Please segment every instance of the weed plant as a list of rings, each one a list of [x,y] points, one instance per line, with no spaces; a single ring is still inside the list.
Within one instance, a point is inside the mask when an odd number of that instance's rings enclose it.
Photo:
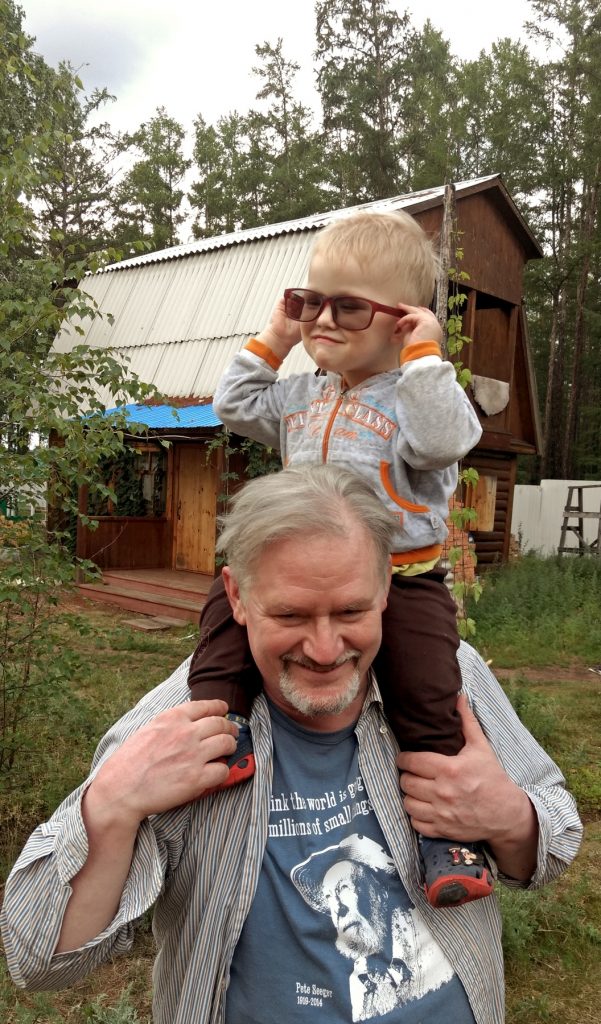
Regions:
[[[494,647],[496,665],[516,667],[567,664],[576,657],[592,665],[601,663],[601,559],[591,557],[575,558],[543,558],[533,555],[528,556],[486,574],[483,592],[478,604],[469,609],[477,624],[475,644],[488,657]]]
[[[0,773],[0,815],[3,824],[0,842],[0,868],[6,870],[16,856],[27,836],[39,821],[46,819],[63,798],[86,777],[96,744],[107,728],[130,708],[149,689],[163,680],[193,650],[196,634],[193,625],[183,624],[181,629],[164,634],[144,635],[126,626],[116,626],[112,613],[92,611],[86,616],[59,608],[55,608],[52,638],[53,664],[47,654],[36,664],[19,725],[19,745],[13,768]]]
[[[0,1019],[3,1024],[70,1024],[127,1024],[151,1024],[149,1015],[135,1006],[136,994],[132,985],[126,985],[124,989],[113,997],[108,997],[104,992],[98,995],[73,999],[70,1006],[57,1005],[57,996],[53,993],[32,993],[24,996],[14,990],[4,963],[0,957]]]

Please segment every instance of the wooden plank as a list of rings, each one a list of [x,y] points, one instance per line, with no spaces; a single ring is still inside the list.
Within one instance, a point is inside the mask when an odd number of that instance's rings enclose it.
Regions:
[[[480,532],[491,532],[494,528],[497,487],[497,477],[492,475],[480,475],[476,485],[467,487],[465,502],[466,506],[474,508],[477,516],[472,528]]]
[[[99,517],[96,531],[91,531],[84,526],[78,534],[78,552],[82,557],[90,559],[102,569],[118,568],[154,568],[159,569],[164,568],[169,547],[168,540],[170,525],[164,517]]]
[[[82,585],[77,589],[87,598],[96,602],[114,605],[128,610],[150,615],[168,615],[193,623],[198,623],[200,611],[204,603],[204,597],[197,605],[190,602],[179,601],[161,599],[159,595],[153,595],[149,593],[139,593],[126,589],[121,592],[115,589]]]
[[[482,568],[505,560],[508,554],[510,541],[511,513],[516,467],[516,459],[509,454],[498,451],[482,451],[478,447],[463,462],[463,466],[471,466],[477,470],[481,478],[492,477],[496,478],[496,490],[494,516],[491,526],[490,513],[491,502],[489,500],[487,525],[492,527],[488,530],[483,530],[479,524],[472,528],[474,535],[478,563]],[[490,485],[484,484],[484,497]]]

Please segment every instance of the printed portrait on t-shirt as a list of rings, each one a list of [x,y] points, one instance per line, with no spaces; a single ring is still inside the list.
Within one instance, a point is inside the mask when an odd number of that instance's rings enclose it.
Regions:
[[[442,975],[433,974],[429,964],[428,981],[420,957],[422,924],[412,908],[401,904],[394,880],[397,876],[394,864],[384,848],[367,836],[353,833],[336,845],[315,853],[291,870],[291,879],[306,902],[317,912],[329,915],[336,931],[335,947],[350,962],[349,991],[353,1022],[382,1017],[449,980],[453,972],[443,970]]]

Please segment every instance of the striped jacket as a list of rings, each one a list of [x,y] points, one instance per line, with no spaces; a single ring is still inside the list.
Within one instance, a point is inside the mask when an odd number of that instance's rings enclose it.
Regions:
[[[159,948],[154,973],[154,1019],[157,1024],[223,1024],[231,958],[255,892],[267,836],[271,773],[271,733],[269,711],[262,695],[255,701],[252,722],[257,768],[254,784],[234,788],[145,820],[140,828],[134,856],[117,915],[103,933],[76,951],[53,955],[70,889],[69,882],[85,862],[88,842],[80,811],[81,797],[89,781],[65,800],[49,821],[33,832],[7,882],[2,925],[9,968],[17,985],[35,990],[66,987],[112,956],[131,948],[134,920],[155,904],[153,928]],[[502,1024],[504,1017],[504,988],[500,917],[495,897],[450,910],[434,910],[426,903],[419,884],[415,836],[402,807],[394,757],[398,749],[384,715],[378,688],[373,680],[356,729],[363,779],[403,884],[464,985],[478,1024]],[[498,684],[475,651],[463,644],[459,655],[466,694],[488,738],[508,774],[528,793],[539,819],[538,867],[528,887],[536,888],[560,875],[576,854],[582,834],[573,798],[565,791],[562,774],[519,721]],[[188,660],[123,718],[103,738],[95,755],[93,773],[123,739],[159,713],[188,700]],[[501,879],[516,887],[521,883]]]

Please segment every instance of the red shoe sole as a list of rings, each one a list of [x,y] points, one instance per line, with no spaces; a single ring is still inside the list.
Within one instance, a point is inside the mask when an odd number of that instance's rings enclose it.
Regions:
[[[252,777],[255,773],[255,761],[254,754],[252,753],[242,758],[235,764],[231,767],[228,775],[224,782],[218,786],[204,792],[202,795],[205,796],[225,790],[241,783]],[[225,759],[217,759],[225,763]]]
[[[242,782],[252,777],[255,773],[255,761],[254,754],[251,753],[242,758],[235,764],[231,767],[228,775],[225,781],[219,788],[219,790],[229,788]]]
[[[458,874],[454,875],[450,874],[438,879],[430,886],[425,886],[427,900],[435,908],[459,906],[472,901],[489,896],[493,890],[493,881],[488,871],[484,868],[481,878]]]

